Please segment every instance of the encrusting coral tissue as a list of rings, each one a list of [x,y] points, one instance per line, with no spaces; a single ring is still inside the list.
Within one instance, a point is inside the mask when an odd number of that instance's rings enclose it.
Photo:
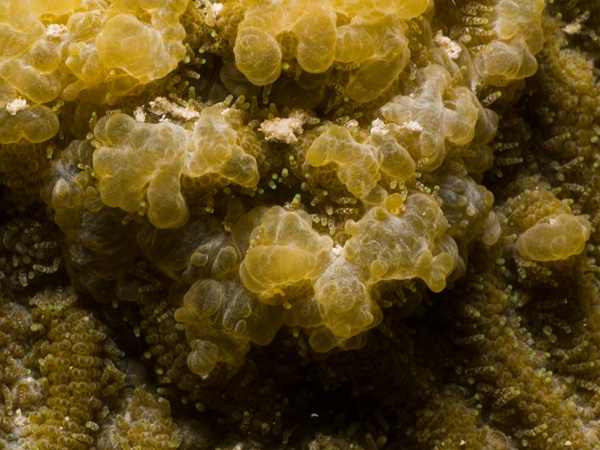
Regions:
[[[1,0],[0,13],[0,450],[600,450],[600,3],[593,0],[177,0]]]

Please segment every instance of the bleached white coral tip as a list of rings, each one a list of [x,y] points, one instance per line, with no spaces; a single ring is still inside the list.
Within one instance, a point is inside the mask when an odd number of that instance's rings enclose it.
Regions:
[[[51,24],[47,26],[46,31],[46,37],[51,38],[57,38],[61,36],[68,29],[65,25],[59,24]]]
[[[28,108],[27,102],[26,100],[19,97],[14,100],[6,105],[6,109],[9,114],[14,116],[15,115],[20,111],[24,110]]]

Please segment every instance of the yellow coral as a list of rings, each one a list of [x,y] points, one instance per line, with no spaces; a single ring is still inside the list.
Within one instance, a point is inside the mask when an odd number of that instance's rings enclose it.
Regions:
[[[349,15],[351,17],[371,12],[373,10],[385,12],[392,12],[402,19],[408,19],[416,17],[420,15],[426,11],[429,5],[428,0],[403,0],[399,1],[385,0],[376,0],[367,4],[361,0],[332,0],[332,4],[338,9]]]
[[[202,280],[193,284],[183,298],[183,306],[175,312],[175,319],[185,325],[186,335],[191,348],[188,358],[189,369],[200,375],[210,373],[219,361],[238,366],[243,364],[251,341],[264,345],[268,344],[282,324],[281,309],[266,305],[244,287],[238,279],[220,281],[214,280]]]
[[[94,167],[100,179],[99,189],[102,201],[109,206],[118,207],[129,212],[139,211],[146,194],[148,201],[148,216],[152,223],[161,228],[180,226],[187,221],[188,210],[180,190],[180,177],[183,166],[186,148],[188,144],[188,134],[181,128],[168,123],[154,125],[138,123],[133,119],[123,114],[116,114],[99,122],[94,131],[97,137],[104,145],[94,152],[93,161]]]
[[[386,90],[405,67],[409,57],[408,51],[385,57],[367,60],[351,78],[347,86],[347,93],[353,99],[359,102],[366,102],[374,100],[382,94]]]
[[[595,447],[598,391],[598,240],[598,86],[592,60],[599,11],[592,0],[574,0],[569,7],[547,1],[551,14],[561,10],[569,24],[545,25],[547,54],[538,59],[542,75],[526,87],[523,103],[513,110],[527,76],[536,71],[543,0],[274,0],[188,1],[183,0],[0,0],[0,157],[3,211],[20,217],[0,223],[0,277],[8,298],[24,305],[3,305],[0,321],[0,447],[88,449],[138,448],[236,448],[266,445],[301,446],[496,448]],[[101,320],[48,291],[25,307],[33,271],[49,275],[40,282],[62,283],[63,266],[74,286],[113,307],[102,310],[112,337],[128,340],[127,351],[144,354],[144,363],[121,362],[138,391],[122,390]],[[148,395],[145,383],[158,383],[180,419],[193,403],[198,410],[209,409],[220,429],[212,442],[177,438],[167,401]],[[50,207],[35,213],[40,171],[48,164],[42,197]],[[231,425],[249,439],[239,444],[221,441]],[[159,117],[157,94],[181,114]],[[290,124],[295,112],[285,106],[305,108],[298,126]],[[532,143],[524,137],[530,124],[542,129]],[[332,399],[360,411],[339,414]],[[62,236],[44,230],[51,220],[61,228]],[[428,405],[421,412],[399,413],[412,405]],[[373,420],[362,424],[371,406],[377,405]],[[333,434],[307,436],[303,429]],[[503,123],[494,143],[498,116]],[[23,193],[33,205],[22,205]]]
[[[234,47],[235,63],[240,72],[244,74],[251,83],[262,86],[272,83],[279,78],[282,68],[282,59],[294,57],[301,69],[309,73],[324,73],[336,62],[362,64],[352,75],[346,87],[347,94],[356,101],[365,102],[373,100],[383,93],[407,64],[409,56],[408,41],[405,36],[403,20],[417,16],[428,7],[428,2],[420,0],[402,2],[395,4],[385,1],[372,5],[351,1],[336,1],[321,3],[292,0],[279,4],[247,2],[247,10],[244,20],[240,23]],[[283,35],[291,36],[290,45],[284,45],[277,40]],[[339,17],[346,17],[339,25]],[[373,14],[374,7],[379,13]]]
[[[30,7],[32,11],[39,15],[46,14],[50,14],[58,16],[66,13],[76,7],[81,0],[31,0],[31,5]]]
[[[307,153],[307,160],[312,166],[319,167],[334,162],[338,164],[338,177],[351,193],[359,197],[366,196],[377,184],[379,177],[378,171],[381,161],[369,146],[355,142],[347,129],[341,126],[333,125],[313,142]]]
[[[196,142],[195,146],[189,149],[186,158],[185,174],[192,177],[199,177],[208,173],[216,173],[232,182],[248,188],[255,187],[259,179],[256,159],[245,153],[238,143],[235,131],[228,125],[219,108],[209,107],[203,109],[194,127],[194,138]]]
[[[440,292],[445,286],[445,279],[456,266],[457,252],[453,239],[446,235],[447,221],[437,203],[425,194],[415,193],[407,197],[405,210],[396,216],[379,207],[373,208],[357,222],[350,221],[346,226],[346,230],[353,236],[344,247],[343,258],[368,270],[372,282],[384,279],[409,279],[415,277],[422,278],[433,291]]]
[[[362,144],[355,141],[347,128],[333,124],[329,129],[315,140],[307,151],[307,162],[315,167],[321,167],[331,163],[337,163],[337,175],[339,179],[346,187],[350,193],[360,198],[383,198],[383,189],[376,184],[381,177],[380,171],[396,179],[408,179],[414,174],[415,164],[408,153],[392,136],[388,136],[375,134]]]
[[[582,252],[589,237],[591,225],[584,217],[562,213],[557,215],[550,216],[540,221],[520,235],[516,242],[520,254],[535,261],[551,261],[562,260]]]
[[[258,179],[257,161],[237,144],[237,135],[224,119],[219,108],[204,108],[192,132],[168,122],[156,124],[139,123],[123,113],[108,116],[99,121],[94,130],[95,136],[103,145],[94,152],[93,165],[100,179],[99,190],[103,202],[109,206],[118,207],[128,212],[142,211],[147,198],[148,218],[158,228],[174,228],[184,224],[188,217],[188,209],[182,194],[180,180],[182,174],[192,177],[198,177],[211,173],[245,187],[254,187]]]
[[[263,30],[255,27],[245,27],[239,31],[234,49],[234,53],[237,67],[253,84],[260,86],[271,83],[277,79],[281,72],[281,50],[278,44],[273,37]]]
[[[334,61],[337,36],[336,23],[336,16],[328,6],[321,5],[306,9],[300,18],[294,25],[293,30],[297,36],[298,42],[297,53],[296,57],[299,64],[306,71],[312,73],[318,73],[326,71]]]
[[[165,76],[185,57],[186,51],[183,42],[185,32],[182,25],[178,23],[179,17],[185,10],[187,2],[180,0],[173,0],[156,4],[145,2],[124,3],[119,1],[102,7],[95,2],[82,2],[78,0],[28,0],[20,2],[9,0],[0,12],[0,77],[21,94],[38,103],[50,102],[60,96],[73,101],[84,89],[96,89],[106,102],[114,102],[119,96],[127,94],[135,87]],[[54,23],[52,17],[60,17]],[[3,44],[10,43],[10,49]]]
[[[339,27],[337,31],[338,35],[335,58],[338,62],[347,63],[354,62],[360,64],[372,56],[375,51],[375,42],[364,27],[354,24],[350,24]]]
[[[160,31],[140,21],[133,14],[119,14],[108,21],[104,26],[101,33],[96,37],[99,59],[108,66],[121,68],[144,83],[164,76],[176,67],[177,63],[185,56],[185,50],[181,42],[185,35],[183,29],[180,25],[177,32],[171,39],[175,41],[179,41],[178,45],[171,46],[164,39]]]
[[[481,55],[475,58],[474,63],[479,72],[484,75],[489,82],[496,85],[505,85],[511,80],[525,78],[534,74],[537,68],[537,63],[535,58],[529,51],[525,41],[520,35],[507,42],[498,40],[494,41],[488,45],[488,51]]]
[[[56,98],[59,94],[61,90],[61,85],[60,80],[56,74],[50,73],[46,73],[37,68],[28,65],[18,59],[13,59],[3,64],[0,68],[0,76],[13,85],[21,94],[26,96],[36,103],[42,103],[50,101]]]
[[[408,196],[405,209],[396,217],[381,207],[372,208],[357,222],[347,221],[346,232],[352,236],[346,243],[342,252],[315,283],[315,297],[325,325],[335,337],[343,341],[377,325],[382,317],[381,310],[371,298],[371,288],[381,280],[405,280],[417,277],[423,279],[432,291],[439,292],[445,287],[447,277],[456,266],[458,259],[458,249],[453,239],[444,234],[447,227],[447,222],[437,203],[425,194],[415,193]],[[326,351],[339,343],[314,341],[316,351]]]
[[[382,107],[383,116],[388,120],[402,127],[412,127],[415,137],[408,149],[412,156],[419,161],[425,170],[430,171],[440,166],[445,158],[446,150],[445,141],[458,145],[468,144],[475,137],[475,128],[481,106],[472,92],[464,86],[452,87],[450,73],[440,65],[433,64],[419,71],[423,81],[415,95],[398,96]]]
[[[4,108],[0,109],[0,143],[5,144],[13,143],[18,141],[22,138],[33,143],[37,143],[45,141],[51,138],[58,132],[59,126],[59,122],[55,113],[48,107],[41,105],[35,105],[19,111],[12,115]]]
[[[277,205],[264,213],[260,221],[260,225],[253,231],[254,243],[248,250],[240,268],[240,278],[245,287],[251,291],[260,294],[261,300],[270,303],[274,301],[272,297],[276,294],[285,295],[285,288],[305,280],[310,281],[316,279],[329,263],[333,257],[331,251],[333,243],[329,237],[320,235],[312,229],[310,218],[306,212],[302,211],[287,212]]]

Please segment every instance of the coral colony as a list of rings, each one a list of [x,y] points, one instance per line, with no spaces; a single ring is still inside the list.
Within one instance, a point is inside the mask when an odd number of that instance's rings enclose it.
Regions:
[[[223,0],[1,0],[0,11],[0,450],[600,450],[600,65],[600,2],[589,0]]]

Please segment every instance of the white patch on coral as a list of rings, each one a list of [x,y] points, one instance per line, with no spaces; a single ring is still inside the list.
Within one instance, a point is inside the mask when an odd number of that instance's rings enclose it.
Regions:
[[[342,253],[343,249],[339,244],[336,244],[336,245],[332,247],[331,251],[335,256],[339,256]]]
[[[378,134],[383,135],[387,134],[389,130],[385,129],[385,123],[380,119],[378,118],[373,121],[372,120],[370,132],[372,134]]]
[[[572,35],[581,33],[582,29],[582,23],[586,22],[590,17],[589,11],[587,11],[582,14],[574,19],[572,22],[561,28],[566,34]]]
[[[47,26],[46,31],[46,37],[50,39],[57,38],[59,38],[63,33],[67,31],[67,27],[65,25],[59,24],[51,24]]]
[[[305,123],[306,113],[300,110],[293,110],[288,118],[278,118],[266,120],[260,124],[259,130],[264,134],[267,141],[272,141],[283,142],[289,144],[298,142],[297,135],[304,133],[303,132],[302,125]]]
[[[20,428],[25,426],[28,422],[28,419],[24,416],[23,415],[21,410],[20,408],[16,410],[14,419],[13,420],[14,424]]]
[[[163,97],[156,97],[155,100],[149,103],[151,112],[157,115],[162,115],[169,114],[174,117],[179,118],[186,120],[189,120],[197,118],[200,116],[199,112],[189,108],[183,107],[171,102]]]
[[[352,119],[345,123],[345,126],[350,129],[355,128],[357,128],[359,125],[358,121],[354,119]]]
[[[577,22],[575,22],[567,25],[561,30],[570,35],[578,34],[580,33],[582,28],[581,23]]]
[[[141,123],[145,122],[145,114],[142,106],[138,106],[135,110],[133,114],[136,120],[136,121]]]
[[[409,121],[411,122],[406,122],[401,126],[404,128],[414,132],[420,132],[424,129],[423,128],[418,122],[414,121]]]
[[[436,35],[435,34],[434,40],[448,55],[453,61],[458,58],[462,52],[462,48],[458,43],[443,35],[440,29]]]
[[[213,3],[212,6],[212,10],[215,15],[218,15],[221,10],[222,10],[224,5],[221,3]]]
[[[24,110],[28,108],[27,102],[26,100],[19,97],[14,100],[6,105],[6,109],[9,114],[14,116],[15,115],[20,111]]]

